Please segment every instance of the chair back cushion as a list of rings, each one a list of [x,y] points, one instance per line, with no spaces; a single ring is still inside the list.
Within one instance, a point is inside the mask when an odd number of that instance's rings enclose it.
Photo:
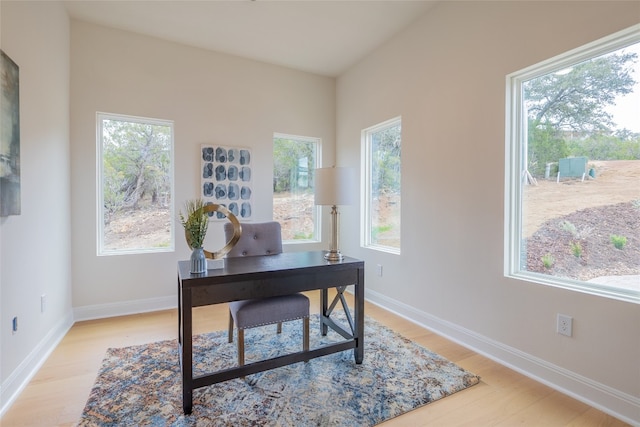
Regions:
[[[270,255],[282,253],[282,247],[281,228],[280,223],[273,221],[268,222],[256,223],[241,223],[242,231],[240,239],[234,247],[228,252],[227,257]],[[224,226],[226,241],[229,241],[233,235],[233,224],[227,222]]]

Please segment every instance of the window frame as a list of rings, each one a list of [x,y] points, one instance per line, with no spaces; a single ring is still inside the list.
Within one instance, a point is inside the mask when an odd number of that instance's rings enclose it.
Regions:
[[[96,112],[96,205],[96,221],[97,225],[96,230],[96,250],[97,256],[132,255],[141,254],[174,252],[176,236],[175,233],[175,177],[174,166],[175,162],[174,131],[174,121],[169,120],[101,112]],[[169,205],[170,219],[170,242],[168,247],[145,248],[112,250],[104,248],[104,232],[105,228],[104,219],[105,212],[104,201],[104,190],[103,133],[103,128],[102,123],[104,119],[124,121],[134,123],[140,123],[158,126],[166,126],[170,128],[170,164],[169,168],[171,197]]]
[[[315,155],[314,164],[310,170],[310,176],[314,175],[314,170],[321,167],[322,139],[319,137],[313,137],[274,132],[272,140],[274,145],[276,139],[285,139],[300,142],[315,143]],[[322,243],[322,210],[320,206],[314,204],[313,208],[314,224],[313,235],[311,239],[290,239],[282,241],[283,245],[293,245],[317,243]],[[274,165],[272,161],[272,172]]]
[[[629,302],[640,303],[640,292],[632,290],[537,273],[523,270],[520,265],[522,257],[527,255],[522,252],[522,212],[524,177],[527,146],[526,135],[527,123],[523,106],[523,84],[528,81],[551,73],[558,72],[574,65],[618,50],[640,42],[640,24],[631,27],[510,74],[506,76],[505,107],[505,182],[504,205],[504,276],[510,278]]]
[[[372,166],[371,162],[372,152],[371,135],[389,128],[400,125],[402,130],[402,116],[397,116],[364,129],[361,132],[361,138],[362,142],[361,155],[362,162],[361,167],[362,174],[361,178],[364,188],[360,198],[362,216],[360,235],[361,247],[387,253],[401,255],[402,240],[399,248],[379,244],[371,242],[372,228],[371,202],[370,197],[372,193]]]

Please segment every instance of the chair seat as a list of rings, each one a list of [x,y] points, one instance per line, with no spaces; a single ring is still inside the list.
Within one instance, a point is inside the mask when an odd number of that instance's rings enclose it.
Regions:
[[[292,294],[283,296],[237,301],[229,303],[229,318],[228,343],[233,342],[234,322],[237,328],[238,338],[238,362],[240,366],[244,365],[244,329],[277,323],[277,334],[282,332],[281,323],[303,318],[303,351],[309,351],[309,300],[304,294]],[[227,257],[237,257],[275,255],[282,253],[281,228],[280,224],[275,221],[260,223],[242,223],[242,234],[236,245],[228,252]],[[226,223],[224,227],[226,240],[230,241],[234,233],[233,223]]]
[[[235,322],[237,328],[242,329],[250,328],[309,317],[309,298],[302,294],[293,294],[282,296],[272,297],[261,299],[255,299],[236,301],[229,303],[230,312]]]

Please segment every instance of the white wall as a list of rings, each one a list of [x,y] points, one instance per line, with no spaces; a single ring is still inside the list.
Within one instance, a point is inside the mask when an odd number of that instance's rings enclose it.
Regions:
[[[640,2],[440,2],[414,24],[337,79],[337,156],[339,163],[360,168],[360,131],[395,116],[402,116],[403,145],[402,150],[402,256],[397,256],[359,248],[359,207],[342,209],[342,251],[366,260],[367,297],[527,373],[620,416],[640,422],[640,309],[639,305],[503,278],[503,223],[505,108],[505,75],[640,22]],[[574,316],[574,337],[566,338],[555,333],[556,312]],[[383,264],[384,277],[376,277],[374,265]]]
[[[198,148],[202,142],[250,146],[264,162],[255,179],[259,220],[271,218],[271,136],[276,132],[322,137],[325,164],[360,166],[360,129],[398,115],[403,116],[403,253],[401,257],[359,249],[359,207],[342,208],[342,252],[367,260],[367,297],[417,321],[617,415],[638,421],[640,381],[636,360],[640,360],[640,311],[636,305],[508,279],[503,276],[504,75],[639,22],[639,2],[444,2],[338,79],[337,88],[334,80],[78,22],[70,24],[59,3],[0,2],[2,49],[20,65],[22,152],[22,215],[0,219],[1,260],[0,369],[2,408],[71,322],[71,291],[75,310],[85,315],[152,308],[175,303],[175,262],[189,255],[177,226],[176,253],[122,257],[96,257],[95,111],[101,111],[175,120],[176,206],[195,196],[199,185]],[[573,315],[575,335],[570,340],[554,333],[555,313]],[[19,334],[11,335],[10,319],[17,315],[20,320]],[[40,294],[48,294],[48,312],[40,314]],[[382,279],[372,273],[377,263],[385,265]],[[35,261],[23,257],[37,251]]]
[[[253,160],[254,220],[272,219],[272,141],[274,132],[317,137],[323,140],[323,157],[329,165],[333,162],[335,138],[335,79],[310,74],[172,43],[72,20],[71,31],[71,131],[73,249],[73,305],[79,318],[117,312],[137,311],[165,306],[175,307],[177,303],[176,262],[189,256],[182,227],[176,222],[176,253],[96,257],[96,111],[173,120],[175,124],[175,190],[176,212],[182,208],[185,200],[197,197],[200,185],[200,144],[207,143],[251,147]],[[220,226],[210,228],[208,236],[218,234],[219,241],[211,240],[208,248],[213,250],[224,246]]]
[[[8,403],[72,324],[71,298],[70,217],[69,107],[69,18],[60,4],[47,2],[14,2],[2,1],[0,5],[1,25],[1,48],[19,67],[21,150],[21,215],[0,218],[0,302],[0,378],[2,382],[0,400],[0,413]],[[14,316],[18,316],[18,333],[12,334],[11,321]],[[40,297],[46,293],[47,306],[43,314],[40,309]]]

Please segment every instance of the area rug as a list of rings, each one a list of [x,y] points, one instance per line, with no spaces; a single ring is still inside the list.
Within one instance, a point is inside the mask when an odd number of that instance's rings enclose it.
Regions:
[[[367,317],[365,321],[365,345],[364,360],[361,365],[355,364],[352,350],[313,359],[307,363],[299,363],[194,390],[192,415],[185,416],[182,411],[182,394],[177,340],[169,340],[129,347],[108,349],[78,425],[85,426],[371,426],[479,383],[479,377]],[[283,324],[283,334],[276,334],[274,325],[246,330],[246,363],[288,352],[300,351],[302,347],[302,329],[300,320]],[[235,343],[228,343],[226,330],[194,336],[194,373],[198,375],[208,371],[235,366],[237,359]],[[311,318],[310,348],[329,342],[339,341],[343,338],[331,330],[325,338],[319,334],[319,321],[316,315]]]

